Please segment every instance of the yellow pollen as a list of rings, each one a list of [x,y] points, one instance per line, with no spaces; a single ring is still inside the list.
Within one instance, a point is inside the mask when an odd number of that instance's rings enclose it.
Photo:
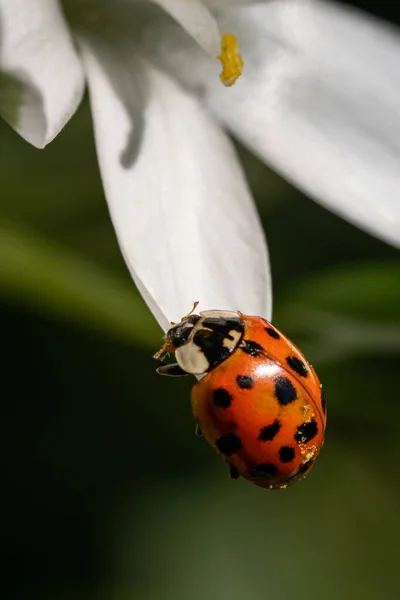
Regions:
[[[222,71],[220,75],[221,82],[228,87],[232,86],[241,75],[244,63],[239,51],[239,46],[236,37],[231,34],[223,34],[221,41],[221,53],[218,57],[222,65]]]

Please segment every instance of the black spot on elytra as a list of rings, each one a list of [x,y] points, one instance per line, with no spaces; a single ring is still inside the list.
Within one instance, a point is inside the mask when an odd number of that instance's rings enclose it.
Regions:
[[[294,356],[290,356],[286,358],[287,365],[288,364],[291,368],[291,369],[297,373],[299,375],[303,377],[307,377],[308,373],[308,370],[304,362]]]
[[[277,420],[276,419],[273,423],[262,428],[258,437],[258,440],[262,442],[271,441],[272,441],[281,428],[281,423]]]
[[[241,350],[250,355],[254,357],[258,357],[262,355],[264,352],[264,350],[261,345],[260,345],[256,342],[249,340],[244,340],[243,344],[244,345],[240,346]]]
[[[253,386],[253,382],[254,384],[252,377],[248,376],[240,375],[236,378],[237,383],[241,389],[251,389]]]
[[[229,433],[222,436],[216,440],[216,444],[218,449],[223,455],[228,456],[236,453],[242,446],[241,440],[235,433]]]
[[[228,463],[229,465],[230,476],[231,478],[236,480],[237,479],[240,477],[240,474],[238,470],[235,466],[230,463]]]
[[[321,402],[323,413],[326,414],[326,402],[324,396],[323,386],[321,384]]]
[[[295,457],[295,450],[293,447],[289,446],[282,446],[279,451],[279,456],[282,463],[288,463],[292,461]]]
[[[275,380],[275,395],[281,405],[286,405],[296,400],[297,396],[296,389],[288,378],[282,376],[278,376]]]
[[[268,334],[271,337],[278,340],[280,339],[280,335],[279,334],[276,330],[271,327],[266,327],[265,330]]]
[[[257,477],[264,478],[270,478],[274,476],[278,471],[277,467],[274,464],[270,463],[262,463],[253,469],[252,474],[254,477],[259,478]]]
[[[318,426],[315,420],[313,420],[304,423],[298,427],[295,436],[296,441],[299,443],[306,443],[310,441],[317,435],[318,431]]]
[[[301,466],[298,471],[298,474],[303,474],[309,470],[313,464],[314,463],[314,459],[310,459]]]
[[[232,402],[232,397],[228,391],[221,387],[214,390],[212,397],[213,399],[213,404],[218,407],[224,408],[225,409],[230,407]]]

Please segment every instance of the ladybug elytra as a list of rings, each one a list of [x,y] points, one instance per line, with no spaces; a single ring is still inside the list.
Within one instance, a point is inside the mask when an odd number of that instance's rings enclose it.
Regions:
[[[162,365],[157,369],[160,374],[175,376],[194,374],[200,379],[192,388],[191,403],[199,432],[228,463],[232,479],[242,477],[259,486],[270,489],[282,489],[304,478],[310,470],[323,444],[326,421],[326,408],[321,385],[313,368],[295,345],[269,322],[261,317],[245,315],[239,312],[219,310],[208,310],[193,315],[194,310],[167,331],[165,345],[153,356],[158,359],[170,352],[175,352],[176,363]]]

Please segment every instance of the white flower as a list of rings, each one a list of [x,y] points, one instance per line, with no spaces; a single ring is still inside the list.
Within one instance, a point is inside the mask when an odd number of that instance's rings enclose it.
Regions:
[[[215,116],[256,153],[316,200],[390,243],[400,246],[400,42],[396,32],[383,24],[342,7],[316,0],[268,0],[264,1],[212,0],[64,0],[63,11],[57,0],[0,0],[0,112],[23,137],[37,147],[43,147],[57,135],[81,102],[86,80],[89,88],[99,163],[106,196],[122,251],[137,286],[163,328],[190,310],[193,299],[200,301],[199,309],[226,308],[270,317],[272,308],[268,259],[263,233],[243,174],[230,141],[216,121]],[[217,56],[220,52],[221,32],[236,34],[244,59],[243,75],[230,90],[220,84]]]

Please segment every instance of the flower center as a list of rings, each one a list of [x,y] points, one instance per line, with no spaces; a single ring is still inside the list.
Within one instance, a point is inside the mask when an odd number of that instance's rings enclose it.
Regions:
[[[221,41],[221,52],[218,57],[222,64],[222,71],[220,75],[221,82],[228,87],[232,86],[241,75],[244,63],[239,50],[239,46],[236,37],[231,34],[223,34]]]
[[[188,35],[210,56],[221,61],[222,67],[220,79],[223,84],[228,87],[232,86],[241,75],[243,68],[243,62],[236,37],[230,33],[221,35],[216,18],[208,8],[201,0],[62,0],[63,9],[69,22],[73,29],[92,34],[98,37],[112,37],[116,40],[137,41],[141,39],[141,32],[151,26],[152,21],[159,22],[161,13],[168,15],[185,30]]]

